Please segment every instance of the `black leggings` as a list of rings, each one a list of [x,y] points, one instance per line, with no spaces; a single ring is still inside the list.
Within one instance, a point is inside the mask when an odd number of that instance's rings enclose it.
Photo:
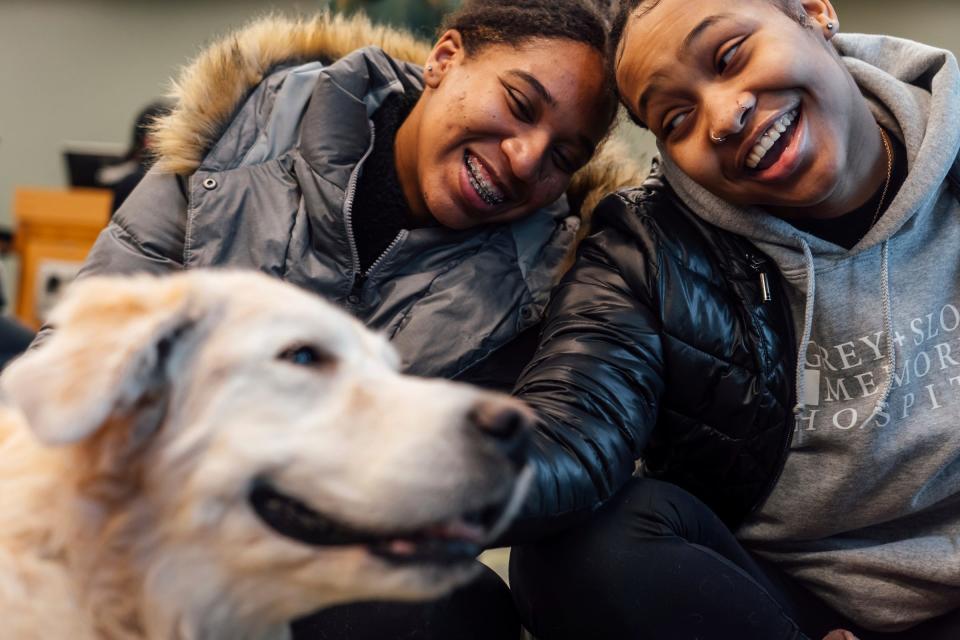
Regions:
[[[374,602],[345,605],[324,610],[295,622],[292,626],[294,640],[519,640],[521,631],[519,620],[513,606],[506,584],[489,568],[485,567],[477,579],[445,598],[427,603]]]
[[[635,479],[586,524],[548,540],[512,550],[510,575],[512,592],[523,622],[539,640],[729,640],[820,640],[830,629],[843,628],[853,631],[863,640],[880,637],[886,640],[960,640],[960,612],[955,612],[901,633],[879,634],[864,631],[823,603],[781,571],[747,552],[711,510],[691,495],[674,485],[649,479]]]

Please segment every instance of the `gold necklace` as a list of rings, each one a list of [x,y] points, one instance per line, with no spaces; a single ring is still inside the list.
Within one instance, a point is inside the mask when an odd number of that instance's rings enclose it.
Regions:
[[[885,181],[881,196],[871,222],[870,229],[874,226],[879,218],[885,201],[892,177],[893,159],[893,153],[887,135],[882,126],[878,125],[882,141],[886,155],[887,163],[887,172]]]

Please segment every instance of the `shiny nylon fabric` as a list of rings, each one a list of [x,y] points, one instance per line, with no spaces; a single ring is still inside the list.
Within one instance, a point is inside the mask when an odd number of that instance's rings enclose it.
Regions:
[[[183,179],[151,170],[101,235],[83,267],[82,275],[222,267],[257,269],[307,289],[345,307],[367,325],[385,333],[402,356],[402,369],[412,374],[456,378],[538,322],[565,256],[576,235],[580,219],[570,215],[565,198],[511,225],[494,225],[463,231],[429,227],[404,231],[374,267],[362,273],[352,246],[349,193],[375,136],[369,117],[390,93],[422,85],[420,69],[372,47],[355,51],[326,67],[318,61],[276,70],[264,79],[245,99],[195,173]]]
[[[762,300],[759,273],[762,269],[774,285],[780,281],[773,264],[743,239],[698,220],[683,206],[657,172],[641,187],[611,195],[596,209],[596,232],[581,245],[576,265],[553,293],[539,350],[518,382],[515,393],[535,408],[542,419],[533,446],[538,478],[523,517],[508,538],[521,542],[571,524],[601,505],[630,478],[641,458],[643,473],[676,483],[701,498],[730,526],[734,526],[766,498],[782,466],[793,425],[791,406],[792,339],[785,303],[775,285],[773,301]]]

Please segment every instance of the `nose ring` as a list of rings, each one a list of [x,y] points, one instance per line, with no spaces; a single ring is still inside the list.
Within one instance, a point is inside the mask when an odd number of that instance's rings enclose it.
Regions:
[[[744,115],[749,107],[741,105],[738,99],[737,104],[737,115],[738,121],[742,121]],[[727,136],[718,137],[714,135],[710,130],[709,135],[711,141],[718,144],[726,141]]]

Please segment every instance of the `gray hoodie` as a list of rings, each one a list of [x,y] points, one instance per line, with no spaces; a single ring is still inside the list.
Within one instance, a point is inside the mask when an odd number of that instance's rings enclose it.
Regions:
[[[748,548],[775,562],[836,609],[867,628],[892,632],[960,607],[960,205],[948,179],[960,149],[960,72],[951,53],[905,40],[882,36],[838,35],[833,41],[879,122],[899,137],[908,153],[908,176],[885,214],[850,251],[804,232],[762,211],[737,209],[707,192],[666,159],[664,172],[680,195],[704,220],[748,238],[775,261],[783,274],[798,336],[797,427],[783,473],[770,499],[736,534]]]

